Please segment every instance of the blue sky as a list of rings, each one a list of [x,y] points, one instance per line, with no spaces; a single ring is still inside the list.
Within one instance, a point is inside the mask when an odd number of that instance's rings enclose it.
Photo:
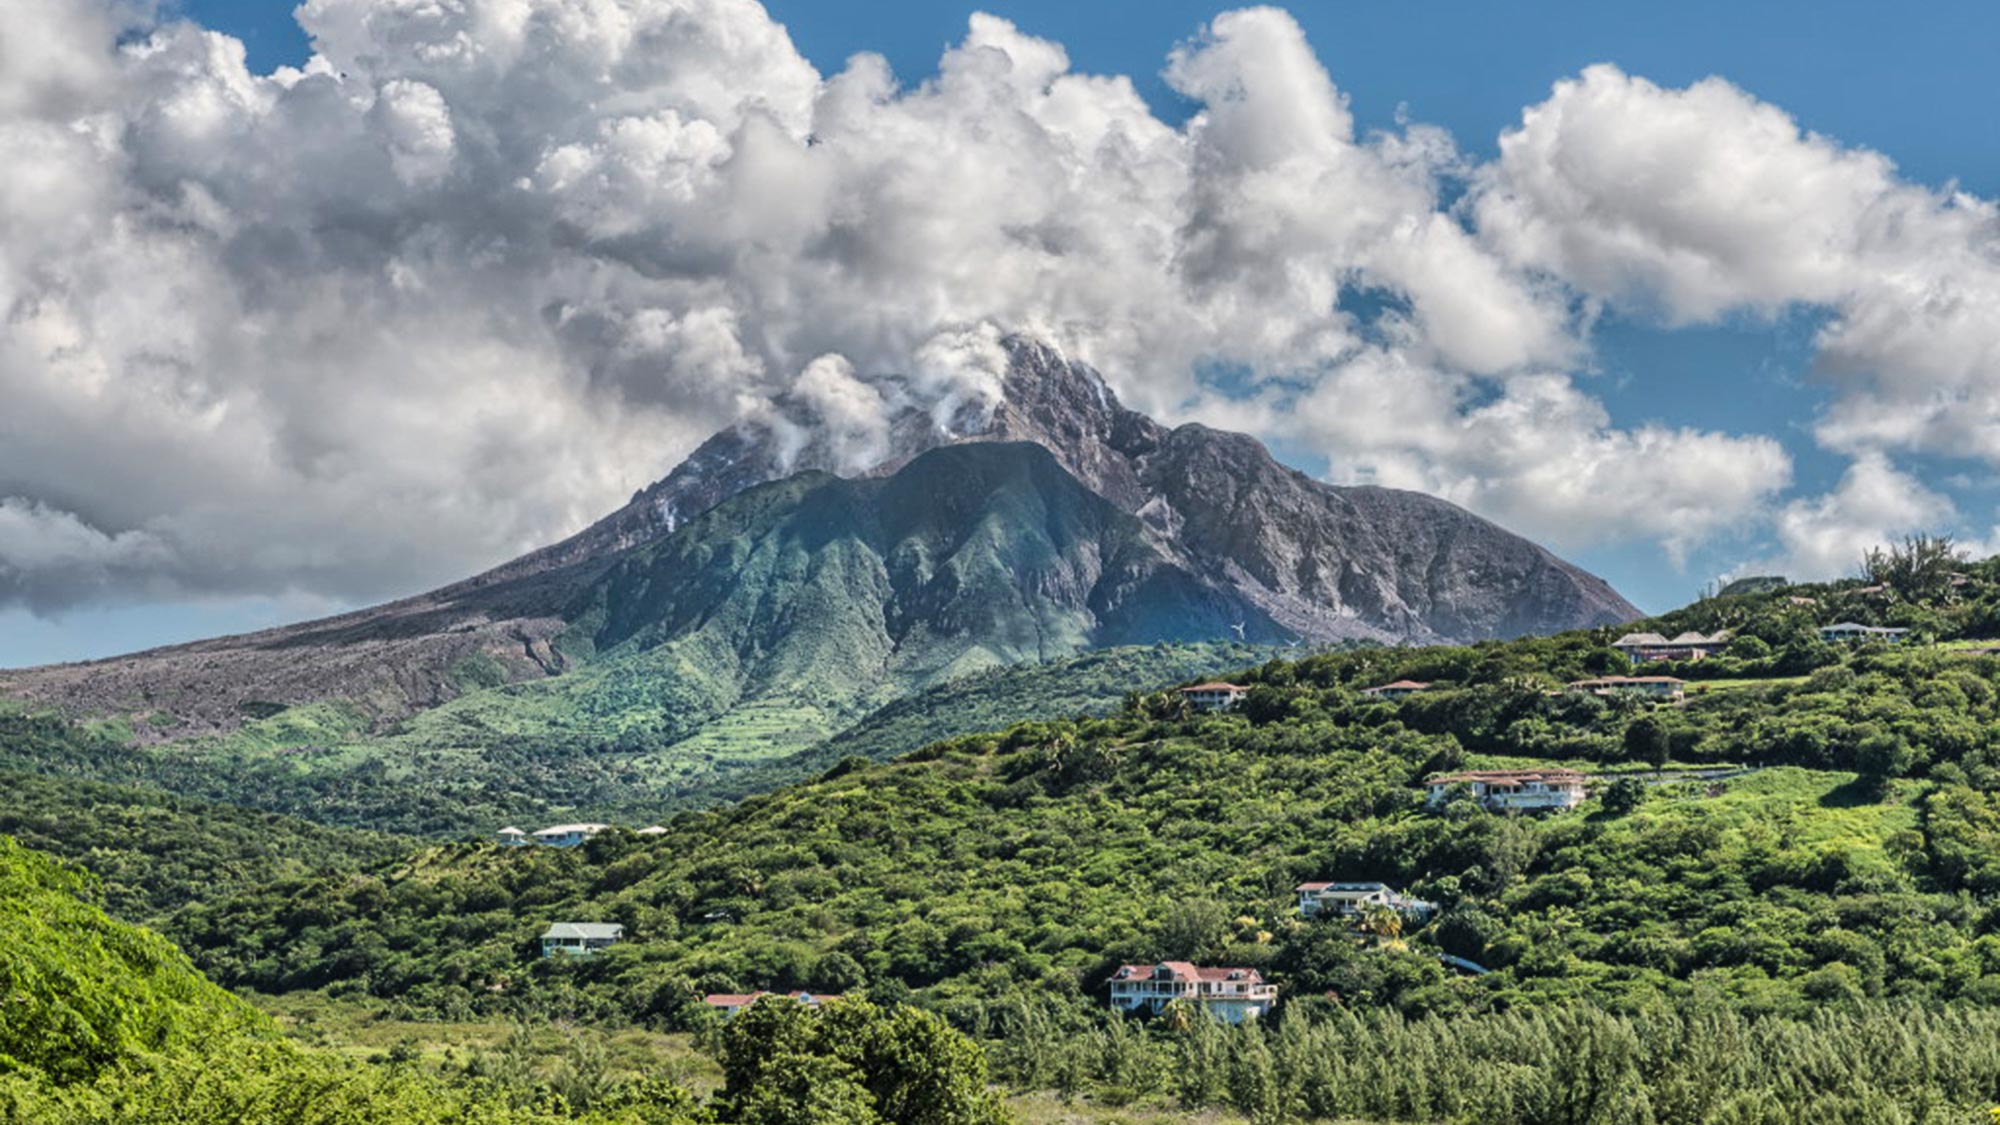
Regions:
[[[1290,7],[1365,133],[1411,120],[1444,127],[1467,156],[1483,162],[1496,156],[1496,138],[1558,82],[1600,61],[1673,88],[1716,74],[1794,116],[1805,129],[1890,157],[1904,179],[1935,188],[1954,183],[1977,196],[2000,196],[2000,118],[1979,109],[1994,97],[1990,44],[2000,40],[2000,6],[1965,3],[1932,4],[1918,20],[1887,5],[1855,3],[1533,4],[1302,3]],[[1596,321],[1580,382],[1621,427],[1652,423],[1773,436],[1793,459],[1793,496],[1832,488],[1850,461],[1813,440],[1812,424],[1831,397],[1811,368],[1822,310],[1730,313],[1716,323],[1669,329],[1642,312],[1613,308]],[[44,620],[17,609],[0,612],[0,666],[92,655],[268,623],[339,604],[340,599],[312,596],[95,604]],[[1151,0],[1145,3],[995,2],[977,6],[1064,45],[1077,72],[1129,75],[1158,116],[1177,123],[1195,109],[1160,76],[1166,54],[1220,10],[1217,4]],[[844,4],[772,0],[766,5],[819,70],[832,74],[857,50],[884,54],[906,87],[933,74],[941,50],[963,38],[971,6],[935,3]],[[1566,551],[1651,611],[1678,605],[1715,573],[1768,551],[1748,532],[1706,540],[1675,566],[1654,541],[1632,540]],[[304,62],[308,44],[285,5],[237,0],[183,0],[188,18],[243,39],[253,72]],[[1970,527],[1990,526],[1996,493],[1982,466],[1916,451],[1897,461],[1931,489],[1952,499]],[[1310,470],[1323,467],[1279,442]]]

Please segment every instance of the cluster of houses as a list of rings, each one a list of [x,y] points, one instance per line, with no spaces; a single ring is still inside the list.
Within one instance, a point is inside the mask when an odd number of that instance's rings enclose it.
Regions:
[[[496,834],[496,839],[502,846],[515,847],[533,846],[576,847],[612,827],[599,823],[577,823],[551,826],[531,833],[511,826],[500,829]],[[664,835],[668,830],[658,824],[637,830],[636,834],[642,836]]]

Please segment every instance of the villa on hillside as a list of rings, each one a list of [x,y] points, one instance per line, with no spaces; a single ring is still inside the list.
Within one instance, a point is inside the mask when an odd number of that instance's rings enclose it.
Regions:
[[[1633,633],[1625,635],[1612,643],[1611,647],[1623,653],[1634,664],[1663,660],[1697,661],[1721,652],[1730,641],[1730,635],[1724,630],[1708,635],[1688,630],[1670,639],[1658,633]]]
[[[1108,981],[1112,1006],[1124,1011],[1157,1014],[1175,1000],[1188,1001],[1217,1019],[1233,1024],[1265,1016],[1277,1000],[1277,986],[1266,982],[1257,969],[1234,967],[1198,967],[1188,962],[1170,961],[1152,965],[1123,965]]]
[[[1404,679],[1361,690],[1361,694],[1389,700],[1398,700],[1413,694],[1427,690],[1431,687],[1431,683]]]
[[[561,954],[576,956],[587,956],[621,941],[624,935],[624,926],[613,923],[553,923],[540,938],[542,956],[546,958]]]
[[[1665,700],[1679,700],[1685,696],[1685,680],[1667,676],[1606,676],[1572,682],[1567,685],[1568,690],[1599,695],[1634,695]]]
[[[1869,626],[1851,622],[1843,622],[1819,628],[1820,639],[1829,643],[1847,643],[1876,640],[1892,643],[1900,643],[1909,636],[1910,630],[1906,628]]]
[[[532,842],[526,832],[517,827],[508,826],[503,828],[496,833],[496,841],[503,846],[512,847],[520,847],[529,846]]]
[[[1473,799],[1491,809],[1517,811],[1572,810],[1586,798],[1585,776],[1578,771],[1560,768],[1530,770],[1467,771],[1426,780],[1427,803],[1434,807],[1442,804],[1451,788],[1456,785],[1467,785]]]
[[[1323,917],[1354,917],[1377,905],[1416,919],[1427,919],[1438,911],[1436,904],[1407,896],[1380,882],[1305,882],[1297,886],[1300,914],[1308,919]]]
[[[721,1013],[724,1019],[728,1019],[766,996],[783,995],[810,1008],[818,1008],[824,1003],[841,999],[841,995],[821,995],[803,991],[777,994],[766,991],[744,994],[713,993],[705,995],[703,999],[705,1004]]]
[[[608,825],[596,823],[581,823],[551,826],[532,833],[535,843],[546,846],[567,847],[577,846],[598,834],[608,829]]]
[[[1203,712],[1225,711],[1233,708],[1249,692],[1247,687],[1224,682],[1209,682],[1180,689],[1180,693],[1195,710]]]

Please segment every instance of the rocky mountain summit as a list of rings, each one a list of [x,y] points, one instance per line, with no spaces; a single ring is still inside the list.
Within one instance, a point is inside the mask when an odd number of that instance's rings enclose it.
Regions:
[[[758,486],[808,473],[897,482],[883,493],[908,506],[912,489],[946,495],[962,483],[939,476],[903,479],[898,472],[933,450],[975,443],[1018,443],[1046,449],[1051,469],[1125,520],[1091,519],[1116,541],[1118,558],[1145,560],[1119,590],[1173,590],[1166,600],[1204,608],[1182,622],[1097,600],[1089,584],[1062,592],[1060,639],[1027,645],[985,634],[1017,629],[1022,621],[966,611],[973,601],[854,593],[857,611],[920,626],[943,670],[960,667],[967,652],[997,660],[1034,659],[1097,644],[1182,639],[1239,634],[1254,640],[1429,642],[1480,640],[1623,622],[1639,614],[1604,581],[1446,501],[1403,490],[1327,485],[1277,463],[1256,439],[1192,424],[1171,429],[1124,407],[1097,372],[1032,339],[1009,338],[997,395],[952,400],[889,387],[885,424],[858,446],[818,420],[810,403],[789,399],[710,438],[668,476],[636,494],[627,505],[569,539],[438,591],[325,620],[88,663],[0,673],[0,693],[63,706],[74,713],[143,716],[141,740],[227,729],[262,708],[325,699],[349,700],[377,720],[393,719],[496,681],[555,676],[617,645],[666,644],[701,619],[719,588],[659,570],[691,567],[717,579],[714,557],[686,534],[720,506]],[[775,638],[765,630],[739,637],[747,667]],[[987,521],[981,535],[1032,537],[1048,530]],[[646,553],[649,580],[642,590],[630,583],[635,553]],[[817,486],[794,496],[801,505],[825,504],[833,494]],[[1034,473],[1036,505],[1064,489]],[[1083,555],[1101,563],[1106,545],[1087,535]],[[932,467],[939,474],[962,472],[970,462],[948,460]],[[979,557],[1005,567],[1007,543]],[[794,531],[810,513],[791,513],[782,523]],[[908,561],[883,557],[883,575]],[[896,518],[876,510],[859,523]]]

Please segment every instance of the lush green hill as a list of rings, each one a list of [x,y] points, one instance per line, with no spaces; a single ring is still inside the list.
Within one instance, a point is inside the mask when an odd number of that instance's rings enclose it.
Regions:
[[[1418,1093],[1402,1078],[1289,1074],[1290,1104],[1407,1120],[1626,1121],[1641,1095],[1655,1120],[1790,1120],[1815,1084],[1807,1057],[1850,1058],[1877,1042],[1876,1082],[1815,1091],[1823,1120],[1948,1120],[2000,1092],[2000,916],[1983,897],[2000,888],[2000,662],[1956,643],[1835,647],[1817,641],[1815,621],[1854,617],[1908,622],[1934,638],[1984,629],[1989,563],[1942,595],[1903,599],[1822,587],[1712,599],[1652,625],[1738,631],[1727,655],[1679,669],[1709,687],[1674,707],[1555,690],[1563,682],[1624,667],[1607,631],[1466,647],[1334,652],[1243,671],[1252,693],[1235,714],[1186,717],[1168,695],[1139,696],[1118,714],[956,738],[887,765],[845,761],[815,780],[714,811],[679,815],[658,839],[611,833],[574,852],[437,847],[365,879],[303,881],[184,912],[174,934],[221,979],[265,989],[368,994],[441,1015],[552,1009],[590,1020],[699,1026],[698,992],[770,987],[912,995],[993,1042],[1006,1074],[1025,1084],[1077,1084],[1107,1097],[1165,1097],[1191,1043],[1160,1031],[1131,1040],[1102,1016],[1101,982],[1114,964],[1171,957],[1260,967],[1294,1000],[1295,1044],[1230,1036],[1217,1058],[1296,1052],[1434,1058],[1447,1078]],[[1442,769],[1552,761],[1596,773],[1593,798],[1578,812],[1541,818],[1494,815],[1463,802],[1427,809],[1419,782]],[[1307,879],[1384,879],[1445,906],[1435,922],[1391,937],[1293,917],[1291,886]],[[619,920],[632,940],[586,963],[541,962],[531,939],[555,920]],[[1727,1075],[1705,1079],[1666,1061],[1691,1040],[1717,1036],[1739,1044]],[[1547,1075],[1599,1050],[1604,1074],[1563,1073],[1599,1091],[1578,1111]],[[1543,1075],[1505,1095],[1465,1093],[1503,1057]],[[1664,1112],[1674,1083],[1713,1082],[1703,1112]],[[1438,684],[1398,704],[1357,689],[1405,676]],[[1217,1090],[1181,1092],[1186,1105],[1255,1103],[1219,1077]],[[1448,968],[1443,953],[1491,971]],[[1964,1048],[1950,1067],[1925,1058]],[[1729,775],[1683,778],[1695,766]]]
[[[856,1000],[814,1014],[794,1005],[764,1005],[741,1017],[716,1043],[726,1084],[707,1107],[687,1091],[651,1075],[611,1079],[599,1060],[576,1059],[552,1080],[508,1071],[506,1056],[433,1069],[394,1059],[380,1067],[304,1050],[285,1039],[270,1019],[200,976],[177,949],[151,931],[113,921],[81,897],[85,880],[54,861],[0,835],[0,984],[0,1120],[47,1125],[489,1125],[570,1122],[610,1125],[777,1125],[781,1122],[1001,1125],[1007,1118],[986,1085],[984,1056],[941,1021],[914,1009],[882,1010]]]

